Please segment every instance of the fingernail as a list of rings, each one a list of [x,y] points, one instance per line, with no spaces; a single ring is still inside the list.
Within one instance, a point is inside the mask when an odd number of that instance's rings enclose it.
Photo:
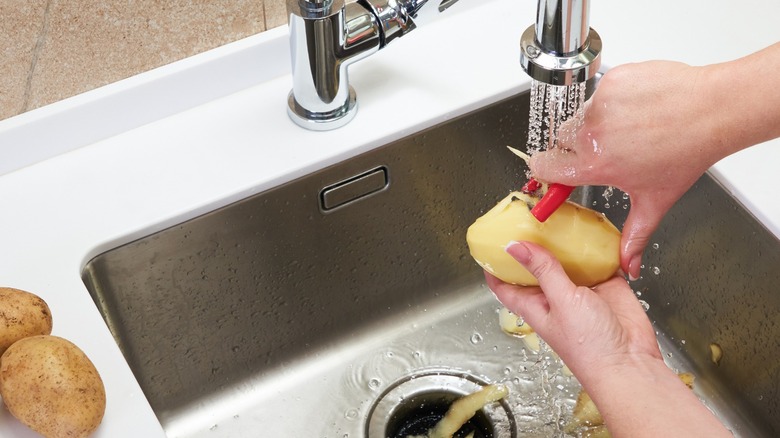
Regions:
[[[505,246],[505,251],[514,258],[520,262],[523,263],[527,262],[530,259],[531,255],[529,248],[524,244],[520,242],[516,241],[511,241]]]
[[[639,278],[641,270],[641,255],[636,255],[631,258],[629,264],[628,269],[629,281],[635,281]]]

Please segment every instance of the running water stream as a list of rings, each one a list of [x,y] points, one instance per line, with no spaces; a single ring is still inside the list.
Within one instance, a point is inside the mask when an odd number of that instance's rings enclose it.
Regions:
[[[570,85],[559,86],[533,80],[531,87],[529,121],[529,128],[527,144],[528,152],[532,154],[537,151],[551,149],[570,143],[584,119],[584,111],[586,83],[577,83]],[[567,121],[565,129],[561,130],[562,125]]]

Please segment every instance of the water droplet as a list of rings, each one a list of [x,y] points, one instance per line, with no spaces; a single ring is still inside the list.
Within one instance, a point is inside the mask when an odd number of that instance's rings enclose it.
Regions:
[[[344,415],[346,419],[350,420],[354,420],[358,418],[359,413],[358,413],[357,409],[351,408],[346,411]]]
[[[653,243],[652,246],[652,248],[656,250],[659,249],[660,245],[657,243]]]
[[[649,311],[650,307],[648,303],[647,302],[643,300],[639,300],[639,302],[642,306],[643,308],[646,312]]]
[[[602,195],[605,199],[607,201],[609,201],[612,196],[614,192],[614,188],[610,186],[606,187]]]
[[[511,372],[512,371],[510,367],[505,367],[503,371],[505,375],[509,375]]]
[[[653,274],[658,275],[660,274],[660,268],[656,266],[652,268],[652,270]]]
[[[483,338],[481,334],[475,332],[471,337],[470,339],[471,343],[476,345],[477,344],[481,343],[483,340]]]
[[[368,383],[368,387],[373,390],[375,390],[379,388],[381,384],[381,380],[377,378],[371,378]]]

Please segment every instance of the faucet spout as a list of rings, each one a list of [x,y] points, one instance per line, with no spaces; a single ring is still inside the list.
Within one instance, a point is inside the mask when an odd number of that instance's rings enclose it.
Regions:
[[[538,0],[537,21],[524,32],[521,38],[521,64],[525,70],[533,79],[553,85],[568,85],[588,81],[598,72],[601,62],[600,54],[602,45],[600,37],[597,32],[589,27],[589,0]]]

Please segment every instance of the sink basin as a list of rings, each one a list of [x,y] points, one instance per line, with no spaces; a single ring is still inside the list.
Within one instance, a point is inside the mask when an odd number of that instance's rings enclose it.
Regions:
[[[468,254],[464,233],[473,220],[526,180],[524,164],[505,148],[522,146],[527,132],[528,94],[524,93],[99,255],[86,264],[82,278],[169,437],[233,436],[320,437],[395,436],[398,424],[423,401],[435,404],[471,392],[489,382],[504,382],[512,393],[504,402],[487,407],[482,420],[487,436],[558,436],[569,419],[580,386],[548,351],[535,352],[498,329],[498,304],[484,285],[482,272]],[[706,174],[669,214],[647,251],[643,277],[632,285],[647,305],[670,367],[696,375],[695,391],[738,436],[777,436],[780,431],[780,323],[780,295],[777,290],[780,243]],[[574,200],[604,212],[618,225],[622,225],[630,204],[620,191],[587,186],[574,192]],[[710,344],[718,344],[724,353],[717,365],[710,356]]]

